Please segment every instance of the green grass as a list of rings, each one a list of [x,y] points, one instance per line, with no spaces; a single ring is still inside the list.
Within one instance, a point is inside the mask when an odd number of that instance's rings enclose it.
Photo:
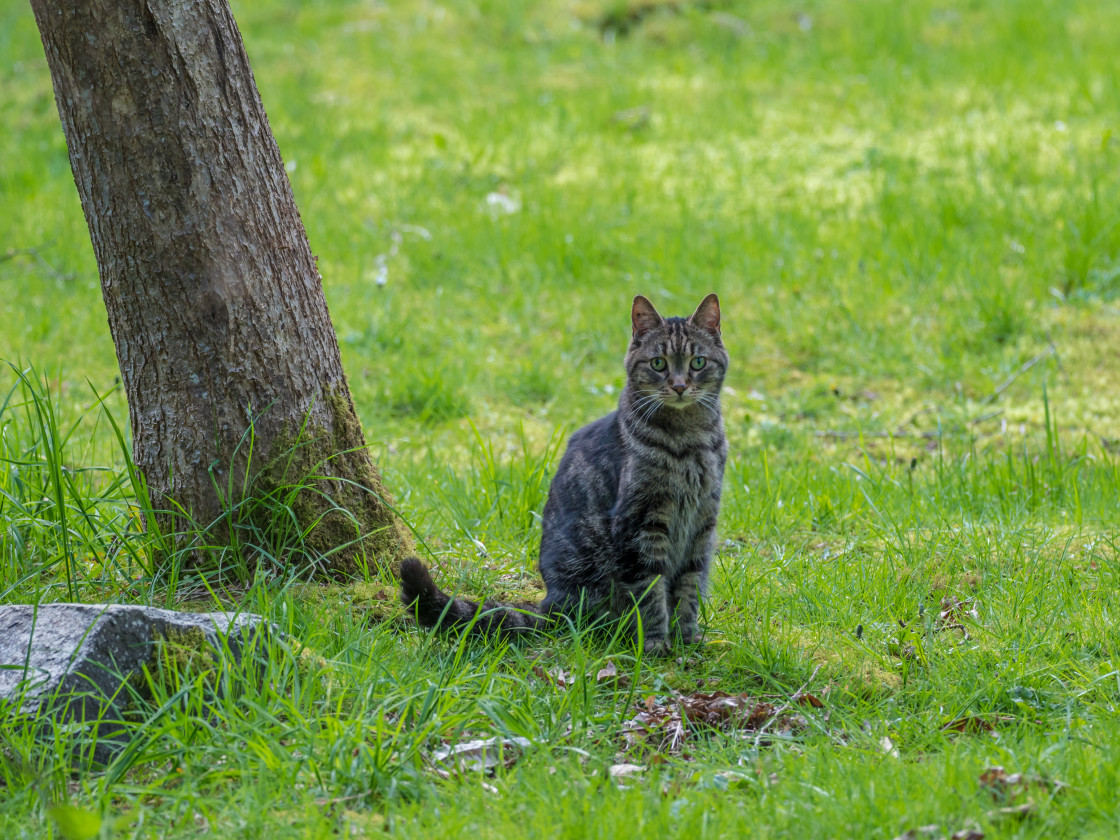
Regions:
[[[356,405],[388,483],[449,587],[513,600],[538,596],[534,568],[546,485],[569,432],[613,407],[621,382],[631,296],[642,292],[664,312],[688,313],[709,290],[719,292],[732,367],[724,407],[731,445],[713,586],[704,611],[710,639],[697,658],[641,662],[631,647],[568,627],[523,647],[449,645],[411,629],[377,571],[350,586],[312,586],[282,571],[285,546],[256,531],[222,557],[232,575],[226,589],[154,564],[152,540],[138,529],[138,481],[110,421],[128,427],[97,277],[33,18],[24,2],[0,1],[0,358],[11,361],[0,407],[0,601],[120,601],[199,609],[230,603],[269,616],[314,653],[269,648],[263,681],[232,674],[233,691],[205,709],[189,673],[162,677],[137,701],[137,745],[108,769],[68,772],[80,734],[62,730],[45,742],[23,723],[0,729],[0,834],[34,838],[58,831],[47,809],[66,803],[104,815],[105,835],[322,837],[380,831],[404,837],[892,837],[935,822],[946,836],[973,824],[990,837],[1114,837],[1120,829],[1120,670],[1114,596],[1120,583],[1120,365],[1120,149],[1115,58],[1120,6],[1094,2],[560,2],[251,2],[234,8],[320,266]],[[805,724],[774,738],[694,728],[681,751],[627,746],[621,731],[640,705],[698,691],[745,692],[781,707],[804,685],[825,707],[792,706]],[[438,773],[431,755],[447,742],[524,736],[533,745],[492,775]],[[979,779],[993,765],[1066,783],[1000,792]],[[609,659],[630,678],[627,687],[593,678]],[[648,768],[619,786],[606,769],[621,762]],[[537,675],[559,667],[575,680],[565,688]],[[1000,814],[1030,799],[1029,816]],[[284,500],[266,500],[282,523]]]

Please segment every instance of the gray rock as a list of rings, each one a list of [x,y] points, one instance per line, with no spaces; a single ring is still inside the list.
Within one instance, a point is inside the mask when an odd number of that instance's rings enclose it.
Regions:
[[[129,727],[123,725],[123,712],[136,690],[143,690],[142,667],[157,664],[159,645],[167,645],[216,662],[226,661],[227,650],[236,664],[261,633],[274,629],[259,616],[224,612],[195,614],[137,606],[62,604],[0,606],[0,710],[7,709],[9,715],[37,716],[49,725],[85,724],[94,745],[93,760],[104,764],[127,742]]]

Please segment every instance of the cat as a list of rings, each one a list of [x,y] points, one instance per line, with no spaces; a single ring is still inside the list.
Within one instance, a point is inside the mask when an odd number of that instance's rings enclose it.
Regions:
[[[553,479],[543,514],[539,569],[548,590],[541,604],[512,605],[489,602],[480,605],[442,593],[421,561],[411,557],[401,564],[402,600],[424,627],[482,634],[519,634],[546,626],[559,615],[628,620],[636,637],[639,625],[646,653],[665,653],[675,637],[687,644],[700,642],[699,605],[707,583],[728,446],[723,428],[719,394],[730,361],[721,339],[718,295],[709,293],[689,318],[662,318],[649,300],[639,294],[632,304],[632,338],[625,359],[627,377],[617,410],[573,433]]]

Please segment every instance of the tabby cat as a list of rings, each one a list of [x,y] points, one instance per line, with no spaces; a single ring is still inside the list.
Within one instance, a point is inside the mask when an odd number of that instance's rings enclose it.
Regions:
[[[548,591],[540,605],[477,604],[442,593],[418,558],[407,559],[401,566],[402,599],[423,626],[485,634],[514,634],[542,627],[558,615],[621,618],[640,623],[646,652],[665,652],[675,636],[686,643],[699,642],[698,613],[712,555],[727,446],[721,418],[719,395],[729,359],[721,340],[718,296],[709,294],[689,318],[662,318],[647,298],[638,295],[632,304],[632,337],[625,361],[627,379],[617,410],[574,433],[551,485],[543,516],[539,567]]]

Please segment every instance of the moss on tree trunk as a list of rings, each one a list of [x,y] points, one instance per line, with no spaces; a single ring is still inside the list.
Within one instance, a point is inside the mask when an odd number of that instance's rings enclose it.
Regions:
[[[312,555],[321,557],[320,568],[334,575],[348,576],[360,572],[362,564],[390,566],[395,571],[403,549],[411,549],[411,534],[399,516],[385,520],[384,512],[392,506],[392,500],[368,454],[364,437],[348,391],[337,390],[325,395],[333,421],[331,428],[293,427],[289,437],[278,439],[276,449],[282,454],[268,467],[268,485],[298,488],[290,502],[297,521],[312,526],[304,540]],[[381,527],[363,530],[363,522],[384,521]]]

